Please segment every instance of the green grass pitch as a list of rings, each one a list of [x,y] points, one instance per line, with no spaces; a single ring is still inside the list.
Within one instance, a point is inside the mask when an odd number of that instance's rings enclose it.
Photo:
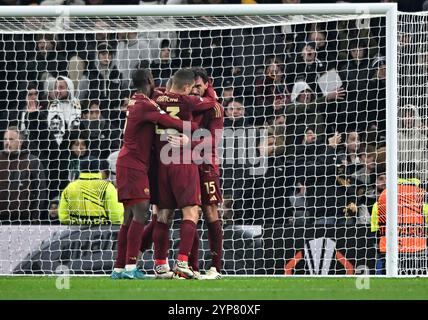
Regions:
[[[56,289],[57,277],[0,277],[0,299],[58,299],[111,300],[128,299],[170,300],[241,300],[312,299],[332,300],[337,299],[355,299],[359,300],[374,299],[428,299],[428,278],[409,278],[401,279],[369,278],[368,284],[361,279],[353,278],[273,278],[265,277],[225,278],[221,280],[202,281],[192,280],[112,280],[107,277],[69,277],[70,289]],[[358,289],[357,287],[364,287],[364,283],[370,289]]]

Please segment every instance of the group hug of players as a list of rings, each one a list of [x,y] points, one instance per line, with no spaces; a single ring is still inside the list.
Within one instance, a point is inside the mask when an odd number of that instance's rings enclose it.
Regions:
[[[124,204],[124,221],[119,231],[117,257],[111,277],[115,279],[140,279],[145,277],[145,272],[136,266],[139,253],[149,249],[154,243],[155,274],[156,278],[165,279],[177,278],[186,279],[220,279],[223,235],[217,207],[222,201],[220,187],[217,146],[221,139],[224,113],[222,106],[218,103],[216,94],[204,69],[197,68],[189,69],[179,69],[169,81],[167,88],[155,88],[151,72],[146,69],[136,70],[132,77],[134,86],[137,90],[129,102],[125,127],[123,144],[118,157],[116,170],[119,201]],[[198,266],[199,236],[197,230],[200,205],[208,228],[208,237],[212,260],[212,267],[201,275]],[[179,251],[172,271],[168,263],[169,245],[169,234],[175,209],[182,210]],[[191,139],[191,133],[202,128],[211,133],[196,141]],[[194,149],[205,150],[200,155],[199,162],[194,159]],[[147,224],[149,217],[152,204],[152,220]]]

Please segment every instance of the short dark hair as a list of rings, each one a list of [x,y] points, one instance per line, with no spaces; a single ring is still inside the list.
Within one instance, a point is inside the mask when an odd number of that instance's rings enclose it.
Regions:
[[[170,41],[167,39],[163,39],[160,46],[162,48],[169,48],[170,46]]]
[[[149,80],[152,76],[152,75],[149,69],[144,69],[146,68],[142,69],[139,69],[135,70],[132,74],[132,80],[134,87],[138,90],[142,89],[148,86],[149,84]]]
[[[30,81],[29,83],[28,81],[27,87],[27,91],[33,90],[37,90],[38,92],[38,85],[36,81]]]
[[[244,101],[244,99],[240,97],[237,97],[233,98],[227,102],[227,106],[231,103],[237,102],[243,105],[244,106],[245,106]]]
[[[53,42],[57,39],[56,38],[55,34],[37,34],[36,37],[36,41],[44,40],[49,42]]]
[[[115,54],[114,53],[114,51],[111,45],[110,46],[107,42],[103,42],[99,44],[98,43],[97,49],[98,53],[101,53],[106,52],[111,55]]]
[[[200,67],[194,67],[192,69],[195,75],[195,79],[199,77],[203,80],[204,83],[207,83],[209,80],[208,74],[206,70]]]
[[[358,48],[361,49],[367,49],[368,45],[367,41],[366,41],[363,39],[353,39],[349,42],[348,49],[349,50]]]
[[[176,87],[178,89],[183,89],[185,85],[189,85],[193,83],[194,83],[195,75],[194,71],[188,68],[184,69],[181,69],[176,72],[175,73],[172,78],[172,86]]]

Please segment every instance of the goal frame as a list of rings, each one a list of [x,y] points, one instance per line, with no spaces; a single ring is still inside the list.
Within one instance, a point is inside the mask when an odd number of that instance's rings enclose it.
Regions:
[[[339,4],[282,4],[228,5],[173,5],[155,6],[133,5],[71,6],[5,6],[0,12],[0,17],[60,17],[85,16],[89,17],[124,16],[199,16],[203,15],[218,16],[294,15],[324,15],[337,14],[352,15],[377,14],[386,15],[386,64],[388,72],[386,79],[386,141],[387,145],[386,152],[386,163],[387,211],[386,232],[387,236],[386,267],[386,277],[398,277],[398,231],[397,226],[398,198],[396,185],[398,181],[397,156],[397,132],[398,70],[397,55],[398,35],[397,30],[398,12],[396,3],[341,3]]]

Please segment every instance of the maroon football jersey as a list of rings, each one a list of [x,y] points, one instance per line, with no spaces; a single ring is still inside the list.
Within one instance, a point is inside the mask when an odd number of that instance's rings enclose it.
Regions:
[[[195,110],[202,112],[213,108],[216,102],[209,98],[204,98],[188,95],[184,95],[168,92],[163,93],[159,92],[155,92],[153,98],[163,111],[169,114],[172,118],[190,121],[194,119],[192,114]],[[167,135],[177,133],[173,131],[169,131],[163,126],[158,124],[155,129],[156,135],[155,143],[157,156],[160,162],[167,165],[172,163],[177,164],[188,164],[192,163],[191,155],[192,151],[191,144],[180,148],[176,153],[168,146]],[[167,159],[162,158],[164,153],[168,155]],[[167,152],[162,152],[162,150],[170,150]],[[189,131],[184,133],[190,135]],[[166,146],[167,149],[162,149]]]
[[[222,134],[224,126],[224,110],[221,104],[215,103],[214,108],[203,112],[195,117],[194,121],[198,124],[200,128],[204,128],[210,132],[210,138],[208,141],[205,137],[203,140],[193,142],[192,145],[193,148],[198,148],[198,150],[205,150],[204,144],[211,149],[210,155],[206,154],[202,156],[204,156],[204,164],[209,164],[213,167],[215,172],[219,175],[220,174],[219,165],[219,158],[218,149],[222,140]]]
[[[118,157],[117,165],[144,171],[148,172],[150,165],[150,156],[155,135],[155,124],[158,123],[170,128],[183,131],[183,122],[179,119],[175,119],[166,114],[155,102],[142,93],[135,93],[129,102],[128,106],[127,117],[124,130],[124,142]]]
[[[163,112],[153,101],[143,94],[136,93],[132,97],[128,104],[127,117],[125,124],[123,146],[118,156],[117,165],[120,166],[128,167],[148,172],[150,161],[150,155],[152,144],[153,144],[155,124]]]

